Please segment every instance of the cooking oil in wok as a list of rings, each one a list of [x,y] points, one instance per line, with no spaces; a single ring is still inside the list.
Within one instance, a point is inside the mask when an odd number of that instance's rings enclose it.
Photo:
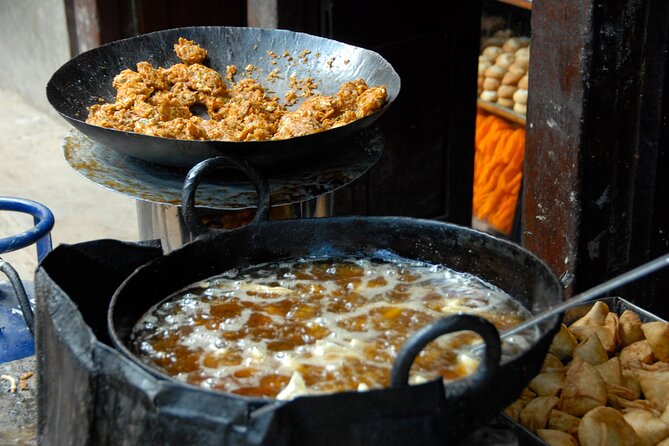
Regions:
[[[529,317],[530,313],[508,294],[476,277],[439,266],[391,256],[380,258],[303,259],[271,263],[230,271],[191,286],[155,306],[142,317],[132,332],[132,348],[146,363],[181,381],[211,389],[247,396],[286,399],[300,395],[366,390],[388,386],[392,364],[401,346],[417,330],[435,320],[457,313],[475,314],[489,319],[500,331],[512,327]],[[416,358],[410,374],[410,383],[419,383],[442,376],[446,381],[469,375],[479,362],[466,351],[481,338],[471,332],[460,332],[443,336],[429,344]]]

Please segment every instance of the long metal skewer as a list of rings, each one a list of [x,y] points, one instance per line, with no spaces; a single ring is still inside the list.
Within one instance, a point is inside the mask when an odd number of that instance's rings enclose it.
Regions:
[[[669,265],[669,252],[655,259],[594,287],[581,293],[557,306],[540,313],[518,325],[504,332],[500,335],[501,339],[505,339],[556,315],[573,306],[587,302],[598,297],[607,292],[636,280]]]

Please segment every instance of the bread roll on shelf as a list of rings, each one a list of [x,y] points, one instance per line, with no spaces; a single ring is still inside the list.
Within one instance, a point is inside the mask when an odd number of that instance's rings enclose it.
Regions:
[[[512,99],[517,103],[526,105],[527,104],[528,92],[527,90],[522,88],[518,88],[514,93]]]
[[[515,37],[510,37],[512,38],[507,39],[505,43],[503,44],[502,49],[506,52],[514,53],[518,50],[523,47],[519,38]]]
[[[514,103],[513,99],[507,98],[498,97],[497,103],[501,106],[509,108],[513,108],[515,104]]]
[[[513,106],[513,110],[518,113],[525,115],[526,115],[527,111],[527,106],[524,104],[518,103],[514,103]]]
[[[501,47],[497,46],[488,46],[483,50],[482,55],[493,61],[496,60],[497,57],[504,52]]]
[[[499,89],[501,85],[501,81],[498,79],[491,77],[486,77],[484,80],[483,84],[483,88],[484,90],[495,91]]]
[[[528,74],[526,74],[519,80],[518,85],[518,87],[523,89],[528,90],[529,85],[529,81]]]
[[[498,97],[496,91],[493,91],[483,90],[480,96],[480,98],[484,101],[490,102],[493,103],[497,102]]]
[[[492,61],[486,57],[482,56],[479,57],[478,70],[478,75],[481,76],[485,75],[485,71],[492,66]]]
[[[515,57],[513,53],[507,52],[502,52],[495,60],[495,65],[499,66],[507,70],[509,66],[514,63]]]
[[[490,78],[494,78],[500,80],[503,78],[506,73],[506,69],[500,66],[496,65],[493,65],[486,69],[484,73],[485,77]]]
[[[506,86],[517,87],[518,82],[522,75],[510,72],[507,72],[503,79],[502,79],[501,85]]]
[[[500,86],[497,91],[498,91],[498,96],[501,98],[509,99],[513,100],[513,96],[517,90],[519,88],[514,85],[500,85]]]

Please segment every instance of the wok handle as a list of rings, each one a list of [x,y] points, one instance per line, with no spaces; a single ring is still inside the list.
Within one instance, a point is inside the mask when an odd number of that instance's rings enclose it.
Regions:
[[[211,235],[229,231],[224,229],[213,229],[202,223],[196,211],[195,204],[195,196],[197,189],[205,174],[216,169],[226,168],[239,170],[246,174],[253,183],[258,197],[258,204],[256,213],[249,225],[267,221],[271,205],[270,200],[269,184],[266,178],[259,173],[247,160],[226,155],[205,160],[194,166],[188,173],[184,182],[181,201],[181,214],[189,230],[197,236],[205,234]]]
[[[498,331],[492,323],[480,316],[461,314],[442,318],[424,327],[406,341],[399,352],[391,371],[391,387],[397,387],[408,385],[409,371],[417,355],[431,342],[440,336],[448,333],[467,330],[476,332],[483,338],[485,345],[483,360],[473,374],[460,380],[450,383],[446,386],[449,397],[456,397],[462,394],[471,392],[482,387],[496,377],[500,366],[501,352],[501,343]]]

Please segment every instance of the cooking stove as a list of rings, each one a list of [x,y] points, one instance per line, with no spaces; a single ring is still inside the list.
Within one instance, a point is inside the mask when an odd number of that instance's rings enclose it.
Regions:
[[[251,408],[209,391],[203,391],[157,378],[113,348],[107,330],[106,312],[112,295],[121,283],[135,268],[163,254],[158,242],[129,243],[112,240],[97,240],[57,248],[46,258],[36,275],[36,286],[38,297],[37,317],[38,417],[38,433],[42,444],[119,445],[153,444],[168,445],[196,444],[201,445],[262,445],[291,444],[273,441],[272,434],[285,441],[287,435],[281,431],[281,416],[272,420],[278,426],[254,425],[253,419],[263,420],[262,407]],[[460,444],[475,444],[483,446],[517,446],[538,444],[505,417],[501,416],[476,430]],[[419,416],[414,418],[386,420],[395,429],[416,429],[424,420]],[[284,415],[308,420],[310,414],[298,406]],[[327,439],[315,436],[313,444],[331,444]],[[431,400],[431,387],[424,392],[424,399]],[[346,406],[336,410],[348,410]]]
[[[179,218],[181,190],[186,170],[155,165],[126,156],[95,143],[73,129],[64,139],[63,147],[66,161],[78,173],[109,190],[136,199],[142,242],[130,243],[113,240],[98,240],[56,248],[45,260],[37,271],[35,285],[38,298],[36,333],[38,380],[38,432],[41,444],[123,445],[146,444],[228,444],[232,445],[275,444],[271,438],[263,438],[260,433],[277,431],[260,425],[256,437],[251,420],[262,415],[262,409],[255,410],[218,397],[215,392],[203,392],[157,378],[115,350],[109,338],[106,318],[109,300],[122,281],[138,267],[190,241],[178,220],[178,236],[170,232],[169,224]],[[274,210],[289,209],[289,213],[279,213],[279,218],[303,218],[331,215],[332,192],[360,177],[379,159],[383,151],[383,135],[372,128],[351,143],[358,147],[353,156],[334,157],[331,164],[317,170],[305,168],[296,171],[263,172],[269,180]],[[254,186],[244,179],[235,177],[228,181],[214,178],[203,182],[198,190],[196,206],[213,214],[228,215],[255,208],[256,196]],[[516,429],[502,417],[475,431],[463,444],[508,446],[528,444]],[[412,429],[416,420],[393,420]],[[321,439],[314,438],[314,443],[326,444]],[[294,415],[309,418],[298,410]]]

